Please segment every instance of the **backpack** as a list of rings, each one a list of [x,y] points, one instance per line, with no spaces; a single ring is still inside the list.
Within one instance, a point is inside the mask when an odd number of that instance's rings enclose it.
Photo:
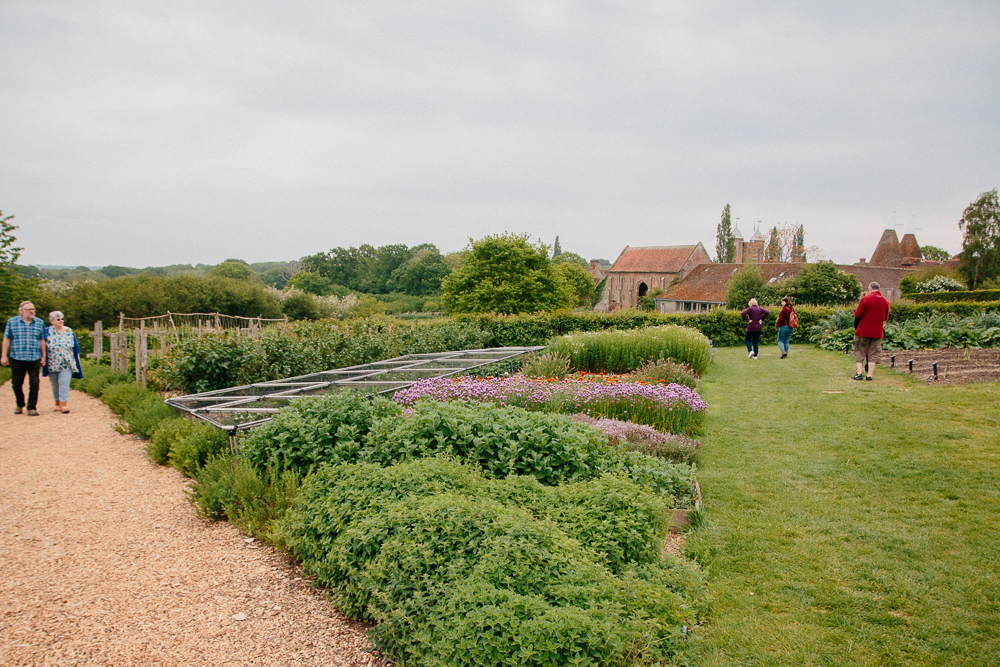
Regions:
[[[794,329],[798,326],[799,320],[796,312],[793,310],[790,314],[788,321],[788,326]]]

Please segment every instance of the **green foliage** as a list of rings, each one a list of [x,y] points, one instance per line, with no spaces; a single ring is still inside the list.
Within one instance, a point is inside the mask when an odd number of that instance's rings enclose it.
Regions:
[[[241,441],[241,455],[252,465],[260,470],[293,471],[301,475],[307,474],[323,463],[353,462],[357,460],[362,444],[375,421],[387,418],[391,420],[400,415],[401,408],[389,399],[380,396],[370,397],[360,393],[347,390],[326,395],[299,399],[280,411],[274,419],[250,431]]]
[[[217,312],[235,316],[276,318],[281,316],[280,304],[262,284],[222,277],[205,278],[185,275],[162,277],[147,275],[128,275],[103,282],[84,282],[75,284],[65,295],[53,298],[50,309],[58,308],[67,314],[67,324],[78,329],[88,328],[96,321],[117,322],[120,311],[131,317],[144,317],[164,314],[168,311],[185,313],[198,312]]]
[[[119,383],[129,382],[131,378],[127,373],[112,372],[109,366],[84,361],[82,362],[84,378],[71,380],[71,386],[76,389],[81,390],[96,398],[100,398],[106,387]]]
[[[907,295],[907,298],[912,300],[917,303],[956,302],[968,301],[984,303],[985,302],[995,302],[1000,301],[1000,290],[989,290],[981,289],[979,290],[974,290],[928,293],[921,294],[915,293]]]
[[[321,318],[322,314],[319,305],[310,293],[300,291],[296,291],[285,297],[281,304],[283,314],[291,320],[316,320]]]
[[[152,461],[160,465],[166,465],[170,459],[171,452],[181,440],[191,434],[195,424],[189,419],[178,417],[164,419],[158,424],[146,446],[146,453]]]
[[[594,294],[594,283],[593,278],[588,269],[575,262],[566,260],[554,262],[554,269],[571,296],[573,307],[590,307]],[[571,253],[563,253],[562,257]]]
[[[943,249],[929,245],[921,246],[922,257],[928,260],[945,262],[951,258],[951,253]]]
[[[573,300],[549,258],[546,246],[540,243],[535,246],[530,245],[527,234],[519,235],[506,233],[502,235],[491,235],[477,241],[470,240],[469,255],[459,268],[442,281],[443,301],[449,311],[457,313],[484,313],[489,312],[506,314],[555,310],[569,306]]]
[[[212,267],[207,273],[207,277],[215,277],[228,278],[247,282],[256,283],[261,282],[256,273],[245,261],[236,259],[229,259]]]
[[[781,295],[772,287],[765,284],[759,267],[754,262],[747,262],[733,276],[727,285],[726,308],[741,311],[746,308],[751,298],[756,298],[761,305],[778,303]]]
[[[621,373],[631,372],[650,361],[669,359],[688,365],[697,373],[704,373],[711,359],[711,345],[706,337],[694,329],[672,325],[657,327],[651,327],[638,331],[611,331],[596,333],[580,333],[563,336],[551,342],[550,351],[568,355],[574,369],[579,371]]]
[[[723,209],[720,222],[717,228],[716,255],[716,262],[721,263],[730,263],[734,261],[735,257],[735,237],[732,231],[731,220],[731,212],[730,205],[727,203]]]
[[[513,475],[531,475],[544,484],[554,485],[567,480],[591,478],[596,474],[604,451],[602,440],[593,428],[575,423],[567,416],[530,412],[516,408],[497,408],[487,404],[440,403],[432,401],[421,401],[415,406],[413,415],[405,419],[388,419],[375,423],[361,453],[361,460],[385,465],[411,459],[446,454],[477,465],[490,477],[501,478]]]
[[[438,250],[432,244],[414,250],[412,257],[393,271],[389,280],[388,287],[412,296],[424,296],[439,295],[441,291],[441,282],[451,271]]]
[[[199,517],[215,521],[227,518],[233,525],[245,532],[281,547],[272,530],[288,510],[300,487],[301,479],[294,471],[260,471],[242,458],[224,454],[215,457],[196,473],[195,482],[190,486],[189,497]]]
[[[0,313],[16,314],[18,304],[22,301],[34,297],[35,280],[26,278],[20,272],[17,263],[22,248],[13,246],[17,239],[13,235],[13,231],[19,228],[10,222],[15,216],[2,217],[4,212],[0,211]]]
[[[200,392],[367,363],[412,353],[424,353],[490,347],[488,334],[478,324],[447,321],[411,326],[398,320],[373,318],[333,328],[329,323],[297,322],[284,330],[267,332],[258,339],[232,337],[192,339],[173,346],[165,359],[162,373],[169,385],[190,393]]]
[[[633,372],[632,377],[637,380],[652,383],[659,383],[668,384],[673,383],[683,385],[693,389],[697,389],[697,377],[690,365],[672,360],[660,358],[648,361]]]
[[[976,348],[1000,346],[1000,311],[981,312],[965,317],[952,313],[924,311],[906,319],[887,322],[884,328],[883,350],[896,350],[956,348]],[[849,311],[839,311],[812,327],[811,339],[819,344],[822,349],[840,351],[853,342],[853,313]]]
[[[141,438],[146,439],[150,438],[160,423],[164,420],[175,416],[174,409],[164,403],[162,397],[157,392],[153,392],[143,388],[139,385],[130,385],[143,390],[144,394],[132,394],[135,398],[131,402],[127,403],[119,422],[119,428],[124,432],[131,433]],[[125,386],[123,383],[113,387]]]
[[[314,272],[308,271],[300,271],[290,278],[287,282],[288,285],[296,288],[306,293],[321,296],[333,294],[344,297],[347,292],[346,288],[340,288],[345,294],[337,294],[337,290],[340,286],[336,285],[328,278]]]
[[[655,500],[620,481],[608,480],[608,486],[547,491],[532,481],[489,482],[454,461],[429,459],[383,468],[363,464],[328,467],[308,479],[280,527],[281,538],[322,584],[330,586],[342,611],[350,617],[378,621],[370,639],[385,655],[402,664],[641,664],[678,659],[685,646],[683,626],[694,626],[703,607],[702,583],[697,573],[679,561],[660,560],[657,554],[665,530],[662,509]],[[582,545],[592,534],[595,544]]]
[[[795,304],[800,305],[835,306],[858,301],[861,295],[862,288],[856,276],[839,270],[831,261],[805,265],[795,276],[779,284],[777,290],[791,296]]]
[[[966,279],[970,289],[976,290],[982,282],[1000,277],[1000,201],[997,188],[982,194],[966,208],[958,225],[963,234],[963,249],[959,256],[961,263],[959,269]]]
[[[6,382],[11,379],[11,370],[9,366],[0,366],[0,387]]]
[[[101,395],[102,401],[107,404],[110,409],[117,414],[123,415],[128,408],[135,404],[140,402],[152,393],[140,385],[128,382],[121,382],[105,387]]]
[[[229,449],[228,437],[224,431],[208,424],[200,422],[192,425],[190,431],[174,443],[169,452],[168,459],[169,464],[187,477],[194,477],[199,469],[203,467],[211,459]]]
[[[570,358],[567,354],[554,352],[527,354],[520,369],[521,373],[527,377],[552,378],[564,378],[572,373]]]
[[[441,280],[451,271],[447,261],[433,244],[424,244],[409,248],[403,244],[387,245],[378,248],[365,244],[358,248],[337,248],[302,259],[302,270],[326,279],[330,284],[342,286],[357,293],[382,294],[398,291],[414,296],[427,296],[439,293]]]
[[[947,276],[935,276],[923,282],[917,283],[914,287],[913,291],[921,294],[946,292],[967,291],[966,285],[954,279]]]

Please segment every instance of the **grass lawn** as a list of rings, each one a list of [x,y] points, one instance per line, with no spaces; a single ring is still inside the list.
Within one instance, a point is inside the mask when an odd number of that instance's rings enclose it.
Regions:
[[[874,382],[853,382],[854,358],[798,344],[788,359],[779,361],[775,345],[762,350],[759,361],[747,360],[744,348],[719,349],[699,389],[709,404],[699,476],[705,500],[706,526],[689,534],[685,549],[707,569],[714,606],[701,633],[701,665],[957,665],[1000,666],[1000,385],[933,386],[894,372],[876,368]]]

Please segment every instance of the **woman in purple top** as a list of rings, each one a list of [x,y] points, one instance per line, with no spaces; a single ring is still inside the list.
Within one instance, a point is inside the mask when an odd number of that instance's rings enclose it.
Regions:
[[[762,330],[762,320],[770,315],[769,311],[760,307],[756,299],[752,297],[749,302],[749,307],[742,311],[741,315],[748,323],[745,336],[745,342],[748,352],[748,358],[753,359],[757,359],[759,343]]]

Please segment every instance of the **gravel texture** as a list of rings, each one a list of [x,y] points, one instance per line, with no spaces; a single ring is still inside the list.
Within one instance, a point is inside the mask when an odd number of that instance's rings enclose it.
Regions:
[[[185,495],[186,480],[171,468],[157,466],[146,459],[142,442],[113,431],[114,417],[102,403],[80,392],[70,392],[70,414],[55,413],[47,381],[43,381],[38,416],[13,415],[14,401],[9,384],[0,388],[0,665],[384,665],[377,655],[367,651],[366,625],[346,620],[304,580],[289,559],[223,523],[210,524],[197,520]]]

